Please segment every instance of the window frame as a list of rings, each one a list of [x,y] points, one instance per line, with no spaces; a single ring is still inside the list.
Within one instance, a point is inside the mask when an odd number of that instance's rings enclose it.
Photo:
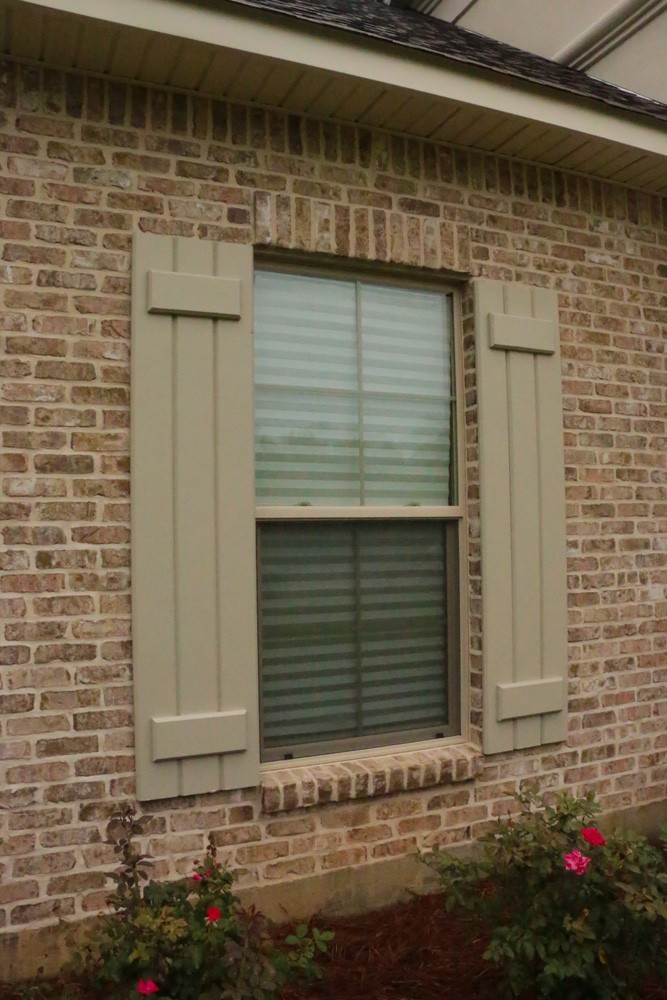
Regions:
[[[447,276],[435,277],[432,271],[408,266],[335,259],[313,261],[312,255],[255,249],[254,271],[270,271],[434,292],[451,297],[451,333],[453,406],[452,411],[453,428],[451,457],[456,503],[451,505],[397,506],[381,505],[365,506],[343,505],[284,506],[255,504],[257,589],[258,599],[257,615],[261,770],[269,770],[289,766],[308,765],[369,757],[464,742],[467,738],[468,676],[467,539],[465,453],[463,350],[460,286]],[[263,746],[261,664],[259,531],[262,523],[291,522],[296,523],[373,521],[379,523],[393,520],[438,522],[442,524],[446,547],[445,585],[454,589],[455,615],[448,619],[447,640],[450,663],[454,649],[455,667],[448,670],[447,682],[451,717],[446,733],[436,738],[410,737],[394,743],[397,734],[390,732],[384,740],[376,734],[355,738],[351,747],[349,738],[319,744],[316,753],[301,756],[267,752]],[[457,545],[446,544],[453,533]]]

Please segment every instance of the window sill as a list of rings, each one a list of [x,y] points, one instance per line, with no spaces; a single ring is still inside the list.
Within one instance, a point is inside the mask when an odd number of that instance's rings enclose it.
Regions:
[[[269,814],[327,803],[366,799],[392,793],[415,790],[438,785],[470,781],[481,774],[483,757],[481,751],[468,744],[449,745],[442,747],[380,755],[352,761],[323,764],[302,765],[264,772],[261,777],[262,813]]]

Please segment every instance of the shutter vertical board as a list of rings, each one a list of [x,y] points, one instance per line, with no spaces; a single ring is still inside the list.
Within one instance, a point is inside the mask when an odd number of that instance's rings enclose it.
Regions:
[[[475,282],[476,361],[480,457],[480,484],[482,563],[483,701],[483,735],[485,752],[493,753],[513,746],[513,721],[496,719],[495,683],[506,675],[498,669],[501,665],[513,664],[514,628],[512,609],[512,559],[511,536],[510,453],[506,358],[503,352],[490,350],[486,339],[487,313],[504,311],[503,285],[496,282],[485,282],[483,290],[479,282]]]
[[[525,624],[540,621],[540,561],[536,556],[540,547],[538,462],[539,448],[535,384],[536,355],[528,352],[497,350],[506,359],[510,452],[509,488],[510,492],[512,564],[512,607],[515,667],[514,681],[527,681],[532,679],[541,659],[541,630]],[[514,747],[519,748],[541,744],[540,716],[517,719],[514,723]],[[528,287],[512,285],[506,288],[505,299],[507,310],[512,315],[531,315],[531,293]]]
[[[225,788],[246,787],[259,784],[259,708],[257,630],[255,491],[254,474],[254,373],[252,248],[248,246],[216,243],[216,275],[228,274],[249,275],[241,284],[241,317],[237,325],[236,335],[217,339],[214,371],[218,391],[213,429],[216,442],[218,490],[217,501],[218,563],[232,570],[218,573],[218,645],[222,659],[221,694],[224,703],[243,705],[248,713],[248,744],[245,753],[225,755],[221,760]]]
[[[131,487],[133,662],[135,711],[135,733],[138,795],[143,798],[163,798],[179,794],[179,776],[176,766],[162,767],[150,775],[150,787],[145,783],[152,756],[151,715],[169,716],[177,713],[176,603],[173,491],[174,468],[173,457],[173,395],[167,388],[173,383],[172,317],[150,316],[146,310],[146,288],[140,277],[133,277],[131,364],[132,368]],[[151,263],[166,270],[173,269],[173,242],[167,237],[153,240],[142,256],[150,255]],[[136,269],[143,241],[136,239],[133,263]]]
[[[482,567],[482,619],[484,667],[483,711],[484,751],[491,753],[566,739],[566,598],[564,473],[560,357],[557,332],[557,300],[553,291],[481,279],[474,281],[479,421]]]
[[[157,799],[257,784],[259,769],[255,608],[252,377],[252,249],[201,241],[137,234],[134,241],[132,319],[132,534],[134,668],[138,799]],[[240,318],[230,318],[229,296],[220,282],[220,307],[216,303],[216,285],[210,286],[204,316],[196,293],[201,284],[191,276],[240,280],[242,305]],[[149,312],[149,275],[149,271],[179,274],[171,312]],[[236,586],[242,595],[244,615],[230,594]],[[232,396],[237,407],[227,405]]]
[[[216,607],[216,575],[215,449],[212,427],[216,390],[212,379],[215,331],[213,322],[179,314],[173,318],[174,394],[174,517],[177,624],[177,654],[179,666],[178,714],[196,714],[204,705],[217,710],[220,698],[218,671],[199,667],[217,662]],[[220,773],[219,758],[212,756],[202,756],[181,762],[182,786],[194,792],[203,792],[219,788]],[[176,242],[175,270],[206,274],[213,273],[213,246],[209,241]],[[186,664],[192,663],[192,672],[183,674]]]
[[[539,457],[540,533],[542,545],[541,584],[542,672],[544,676],[561,677],[562,712],[541,715],[542,744],[567,740],[567,550],[565,520],[565,478],[563,442],[562,389],[560,366],[560,350],[555,356],[558,378],[538,364],[536,376],[537,410],[540,422],[541,447]],[[547,319],[554,310],[549,293],[536,290],[534,297],[534,315]]]

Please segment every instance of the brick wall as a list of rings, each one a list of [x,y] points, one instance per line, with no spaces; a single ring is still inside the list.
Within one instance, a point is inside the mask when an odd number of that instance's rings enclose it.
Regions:
[[[148,845],[164,873],[188,872],[212,829],[222,854],[248,884],[270,882],[404,854],[436,840],[449,844],[469,839],[512,804],[507,794],[526,778],[540,776],[545,787],[595,788],[607,810],[660,801],[667,788],[666,541],[667,406],[664,323],[667,318],[665,206],[656,197],[549,169],[376,132],[9,63],[0,72],[0,308],[2,395],[1,609],[5,642],[0,653],[0,926],[9,931],[98,910],[113,857],[103,840],[108,813],[133,794],[129,557],[129,265],[133,230],[273,245],[448,269],[558,289],[562,342],[569,562],[570,737],[567,745],[484,758],[472,750],[398,757],[268,776],[262,789],[156,803]],[[472,720],[474,735],[480,714],[479,569],[474,380],[470,319],[466,318],[466,441],[469,470]]]

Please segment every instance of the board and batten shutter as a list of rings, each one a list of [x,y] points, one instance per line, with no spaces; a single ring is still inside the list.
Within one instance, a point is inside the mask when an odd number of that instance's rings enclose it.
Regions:
[[[259,776],[254,490],[252,292],[252,247],[138,233],[133,243],[131,392],[132,556],[133,655],[138,799],[147,800],[257,785]]]
[[[557,301],[555,291],[484,279],[474,281],[480,468],[483,674],[483,748],[486,754],[566,740],[567,733],[567,674],[566,555],[562,397]]]

